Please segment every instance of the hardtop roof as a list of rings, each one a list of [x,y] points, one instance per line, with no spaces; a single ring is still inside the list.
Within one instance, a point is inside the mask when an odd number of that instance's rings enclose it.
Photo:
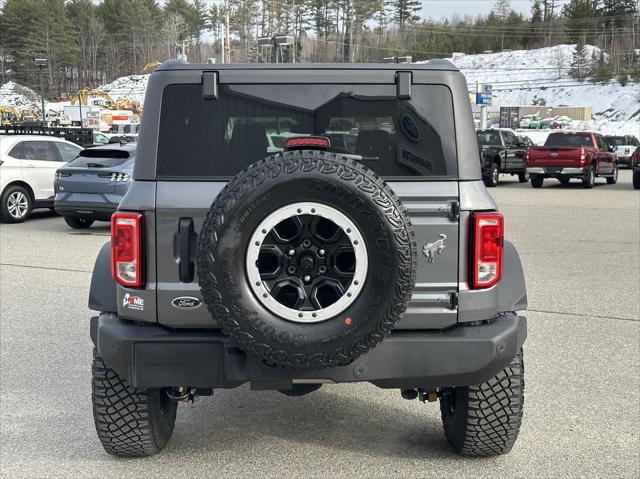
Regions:
[[[425,71],[461,71],[454,64],[447,60],[439,59],[430,60],[424,63],[304,63],[264,63],[210,64],[190,64],[183,60],[173,59],[165,61],[155,71],[196,70],[312,70],[376,70]]]

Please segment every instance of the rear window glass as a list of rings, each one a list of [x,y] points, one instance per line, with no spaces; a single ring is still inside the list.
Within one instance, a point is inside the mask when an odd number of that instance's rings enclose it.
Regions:
[[[627,141],[628,141],[626,137],[622,136],[607,136],[606,139],[608,143],[609,144],[615,146],[623,146],[628,144]]]
[[[495,131],[479,131],[475,134],[477,134],[477,138],[479,146],[501,145],[501,141],[500,139],[499,132]]]
[[[544,146],[557,146],[561,147],[565,146],[574,147],[593,147],[593,143],[589,134],[550,134],[547,139]]]
[[[260,158],[282,151],[287,137],[317,135],[329,137],[331,144],[329,151],[353,155],[381,176],[392,177],[433,176],[457,176],[457,167],[451,93],[446,86],[440,85],[414,85],[411,100],[396,99],[396,85],[220,85],[217,99],[203,101],[201,85],[171,85],[164,89],[159,136],[157,172],[159,177],[231,177]]]
[[[67,166],[89,168],[93,167],[97,168],[106,167],[113,167],[118,166],[133,158],[133,153],[125,150],[89,149],[84,149],[76,159],[70,162]]]

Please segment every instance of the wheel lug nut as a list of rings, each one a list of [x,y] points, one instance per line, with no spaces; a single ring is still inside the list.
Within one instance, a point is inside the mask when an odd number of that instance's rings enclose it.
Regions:
[[[303,279],[305,282],[309,282],[311,280],[311,276],[309,275],[305,275],[303,278]]]
[[[288,273],[291,274],[295,273],[296,269],[295,266],[292,265],[288,267],[287,270]]]
[[[326,267],[324,266],[320,266],[319,268],[319,272],[321,273],[325,273],[326,271]]]
[[[292,248],[288,250],[288,255],[290,256],[294,256],[295,254],[295,250]]]
[[[311,241],[309,239],[305,239],[304,241],[303,239],[302,245],[303,243],[303,247],[307,248],[311,246]]]
[[[327,252],[323,249],[319,249],[318,253],[320,256],[324,256],[326,253]]]

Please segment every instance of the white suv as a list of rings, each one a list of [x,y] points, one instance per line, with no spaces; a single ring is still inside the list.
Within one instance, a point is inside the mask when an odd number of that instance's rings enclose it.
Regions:
[[[56,170],[76,157],[81,150],[80,146],[60,138],[35,135],[1,135],[0,140],[0,217],[7,222],[21,222],[28,218],[33,208],[52,208],[54,196],[54,179]]]

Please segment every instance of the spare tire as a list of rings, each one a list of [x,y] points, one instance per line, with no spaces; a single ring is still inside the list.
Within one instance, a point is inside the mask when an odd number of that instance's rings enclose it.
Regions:
[[[358,162],[340,155],[316,150],[301,150],[281,153],[256,162],[234,177],[216,198],[207,215],[198,241],[197,271],[203,298],[212,316],[238,347],[272,365],[296,368],[323,368],[347,364],[368,351],[390,334],[409,302],[415,281],[417,255],[414,235],[407,212],[389,186],[372,171]]]

